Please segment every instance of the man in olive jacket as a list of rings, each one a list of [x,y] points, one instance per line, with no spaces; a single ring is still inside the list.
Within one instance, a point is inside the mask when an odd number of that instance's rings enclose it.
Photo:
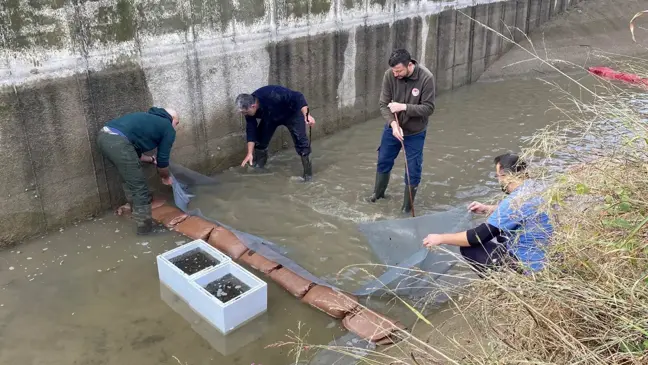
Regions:
[[[179,123],[178,113],[172,109],[153,107],[146,112],[130,113],[110,121],[99,131],[97,143],[104,156],[116,166],[123,181],[123,187],[129,206],[132,202],[132,215],[137,224],[137,234],[148,234],[152,232],[153,225],[151,209],[152,197],[149,190],[146,178],[142,169],[141,162],[149,162],[157,165],[158,173],[164,185],[172,185],[170,173],[168,168],[171,150]],[[157,148],[157,158],[142,154]]]
[[[404,145],[410,179],[408,187],[407,171],[405,175],[404,201],[401,209],[403,213],[411,212],[410,189],[412,196],[412,204],[421,178],[423,155],[423,151],[429,116],[435,111],[435,87],[434,76],[429,70],[412,58],[408,51],[403,49],[397,49],[392,53],[388,62],[390,68],[384,74],[381,94],[379,102],[381,113],[386,123],[383,131],[380,145],[378,149],[378,156],[376,176],[374,191],[369,200],[373,202],[384,197],[395,160],[401,149],[401,143]]]

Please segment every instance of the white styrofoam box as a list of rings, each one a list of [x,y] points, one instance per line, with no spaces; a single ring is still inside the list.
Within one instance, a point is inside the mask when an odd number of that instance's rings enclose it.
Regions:
[[[220,261],[215,267],[222,266],[232,261],[230,257],[222,253],[211,246],[203,240],[199,239],[190,242],[174,249],[161,254],[157,256],[157,263],[159,279],[186,301],[189,302],[189,298],[194,297],[196,290],[192,285],[190,279],[201,273],[213,268],[213,266],[191,275],[188,275],[170,261],[173,259],[197,248],[207,255]]]
[[[160,297],[174,312],[178,314],[191,325],[191,328],[223,356],[228,356],[237,352],[242,348],[256,341],[266,334],[270,326],[269,320],[267,312],[262,314],[248,322],[244,325],[225,335],[188,305],[185,301],[176,294],[163,283],[160,283]]]
[[[199,293],[188,301],[194,310],[218,329],[222,334],[227,334],[263,313],[267,310],[267,284],[239,265],[232,261],[221,266],[205,271],[191,279],[192,283]],[[247,285],[251,289],[225,303],[221,302],[217,297],[209,293],[205,288],[208,284],[221,278],[229,273]]]

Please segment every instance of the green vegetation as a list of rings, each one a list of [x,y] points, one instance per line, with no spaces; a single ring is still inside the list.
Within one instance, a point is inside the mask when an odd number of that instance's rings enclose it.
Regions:
[[[549,65],[578,91],[570,92],[551,82],[546,83],[556,89],[556,97],[571,104],[570,108],[555,105],[565,118],[535,134],[524,153],[527,158],[534,161],[532,171],[536,178],[547,183],[547,209],[554,219],[555,231],[545,270],[531,275],[523,275],[506,270],[490,274],[485,280],[472,279],[468,294],[450,301],[456,320],[464,323],[462,328],[450,334],[441,331],[415,309],[409,307],[419,318],[416,331],[401,333],[403,340],[385,350],[369,351],[369,356],[355,355],[351,346],[329,347],[306,344],[300,334],[293,334],[287,344],[295,348],[297,357],[304,357],[307,350],[324,348],[357,357],[360,364],[407,364],[416,365],[451,364],[648,364],[648,126],[640,110],[632,102],[646,94],[644,89],[586,76],[593,86],[561,72],[555,65],[555,60],[542,59],[531,45],[529,55]],[[648,77],[648,65],[645,60],[601,53],[597,57],[606,57],[620,69]],[[556,156],[570,156],[571,166],[550,169]],[[444,288],[452,294],[456,289]],[[497,33],[510,42],[510,38]]]

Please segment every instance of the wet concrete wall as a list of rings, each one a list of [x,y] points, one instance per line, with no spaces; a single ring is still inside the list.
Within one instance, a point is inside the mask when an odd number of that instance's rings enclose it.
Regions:
[[[560,14],[553,12],[542,17],[549,16],[551,21],[538,26],[541,21],[532,22],[534,28],[529,40],[523,40],[518,47],[499,58],[479,80],[489,81],[507,78],[532,78],[553,76],[559,72],[582,73],[585,68],[592,66],[605,66],[627,71],[628,65],[624,62],[627,57],[637,57],[642,60],[648,52],[648,22],[645,17],[638,18],[635,30],[636,42],[632,38],[628,23],[637,12],[648,9],[648,0],[624,0],[618,3],[607,0],[587,0],[569,7]],[[541,19],[540,8],[536,6],[532,10],[534,19]],[[530,53],[535,53],[538,57],[533,60]]]
[[[98,153],[95,143],[97,131],[105,122],[124,113],[145,110],[152,105],[171,106],[180,112],[182,123],[172,154],[172,160],[207,174],[235,165],[244,157],[244,123],[232,104],[236,95],[275,82],[304,92],[318,125],[313,131],[314,139],[379,115],[378,103],[381,81],[392,48],[405,47],[437,76],[438,94],[477,80],[483,71],[510,47],[497,36],[469,19],[468,15],[504,33],[509,25],[531,31],[576,0],[455,0],[236,0],[7,0],[0,3],[0,154],[4,165],[0,172],[0,243],[8,244],[107,210],[125,201],[116,169]],[[292,142],[286,130],[278,130],[272,148],[291,147]],[[153,167],[145,168],[152,181],[157,181]]]

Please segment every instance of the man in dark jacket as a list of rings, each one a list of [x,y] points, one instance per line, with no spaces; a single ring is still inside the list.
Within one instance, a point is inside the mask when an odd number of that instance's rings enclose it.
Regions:
[[[137,224],[137,234],[148,234],[152,232],[153,225],[151,211],[152,198],[140,162],[149,162],[157,165],[158,173],[164,185],[171,185],[171,177],[168,169],[171,149],[176,137],[176,130],[179,124],[178,113],[172,109],[153,107],[146,112],[139,112],[128,114],[110,121],[99,131],[97,143],[104,156],[116,166],[123,181],[123,186],[127,201],[132,207],[133,217]],[[157,148],[157,158],[142,154]]]
[[[388,62],[390,68],[384,74],[381,94],[379,102],[381,113],[386,123],[384,127],[378,153],[376,177],[374,192],[369,199],[372,202],[384,197],[395,160],[399,153],[403,144],[405,149],[410,181],[408,181],[406,171],[404,196],[402,212],[407,213],[411,211],[413,202],[421,177],[423,157],[423,151],[428,121],[428,117],[435,111],[435,87],[434,76],[429,70],[412,58],[407,50],[397,49],[392,53]]]
[[[258,89],[251,94],[241,94],[236,97],[236,104],[239,110],[246,117],[247,155],[240,166],[244,166],[248,163],[252,166],[263,168],[267,162],[268,154],[267,148],[272,137],[278,126],[283,125],[287,127],[292,137],[297,154],[300,155],[303,167],[303,178],[307,181],[312,178],[312,168],[309,156],[311,152],[310,142],[306,132],[306,125],[311,126],[315,124],[315,120],[309,113],[308,105],[303,94],[279,85],[268,85]]]

